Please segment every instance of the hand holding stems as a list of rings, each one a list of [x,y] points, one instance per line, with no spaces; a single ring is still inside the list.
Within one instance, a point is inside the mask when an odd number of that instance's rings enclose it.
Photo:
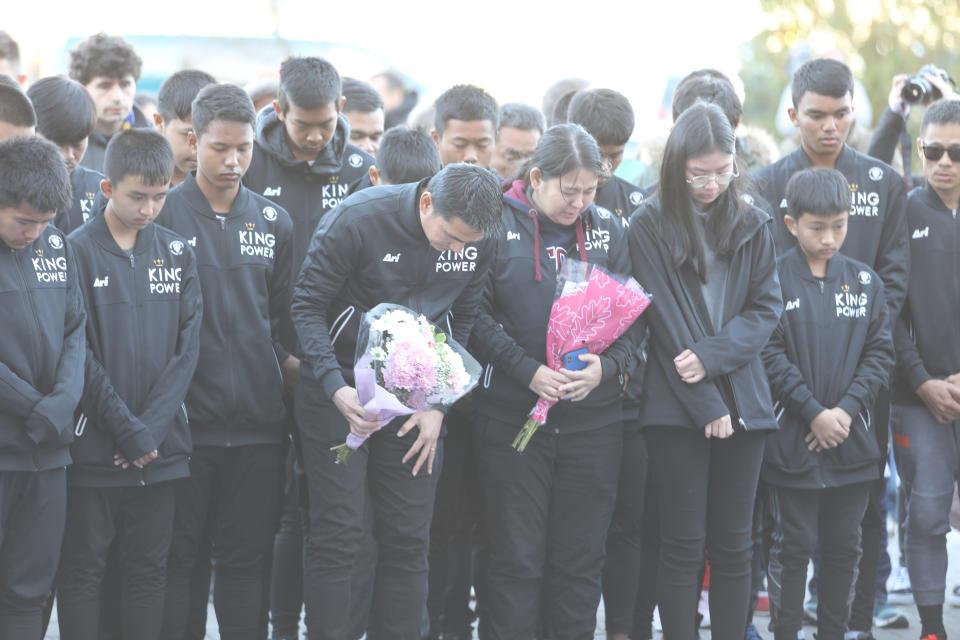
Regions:
[[[542,399],[552,402],[557,402],[562,398],[561,393],[561,387],[571,381],[564,369],[556,372],[545,365],[540,365],[536,371],[528,387]]]
[[[960,418],[960,374],[954,374],[945,380],[941,380],[933,378],[920,385],[915,391],[939,423],[948,424]]]
[[[124,470],[130,467],[131,464],[140,470],[152,461],[158,458],[158,453],[157,449],[152,451],[131,462],[127,461],[123,455],[119,453],[114,453],[114,465],[119,466]]]
[[[587,366],[582,369],[573,371],[561,368],[560,372],[570,380],[561,386],[558,393],[561,398],[576,402],[581,401],[600,384],[602,377],[602,365],[599,355],[587,353],[579,356],[580,361],[586,362]]]
[[[427,474],[432,474],[433,464],[435,459],[437,443],[441,430],[444,414],[438,410],[427,410],[412,415],[397,432],[397,437],[403,437],[415,427],[419,427],[419,433],[416,440],[404,456],[401,462],[405,463],[417,455],[417,459],[411,472],[415,477],[426,461]]]
[[[675,368],[683,381],[689,384],[693,384],[702,381],[706,376],[706,371],[702,362],[695,352],[689,349],[686,349],[674,358]]]
[[[823,410],[815,417],[810,426],[811,431],[804,437],[810,451],[818,452],[839,446],[849,435],[852,418],[843,408],[835,407],[836,408]]]
[[[379,415],[368,412],[360,403],[357,394],[356,389],[345,385],[337,390],[331,398],[334,404],[348,422],[352,434],[361,438],[368,437],[379,428]]]

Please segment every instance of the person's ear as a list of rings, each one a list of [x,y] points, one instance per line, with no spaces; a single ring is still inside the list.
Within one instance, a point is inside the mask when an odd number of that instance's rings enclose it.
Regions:
[[[372,166],[368,168],[368,173],[370,181],[373,186],[381,186],[381,179],[380,174],[376,166]]]
[[[433,214],[432,194],[428,191],[424,191],[420,198],[419,205],[421,217],[425,217]]]
[[[159,112],[153,113],[153,118],[154,126],[158,133],[163,134],[163,116]]]
[[[922,138],[918,136],[916,140],[916,144],[917,148],[918,156],[922,162],[924,159],[923,153],[923,149]]]
[[[786,226],[788,230],[793,236],[798,237],[798,223],[796,219],[789,215],[784,215],[783,221]]]
[[[190,149],[192,154],[198,155],[198,147],[199,143],[198,140],[198,136],[195,131],[190,131],[187,137],[188,145]]]
[[[787,109],[790,120],[795,127],[799,127],[798,114],[796,109],[792,107]]]
[[[433,140],[438,148],[439,148],[440,144],[440,137],[436,130],[432,129],[430,133],[430,135]]]
[[[541,169],[538,167],[533,167],[530,171],[529,176],[529,180],[530,186],[534,189],[538,189],[542,186],[544,182]]]
[[[272,100],[272,106],[277,116],[278,120],[283,122],[285,117],[281,109],[277,100]]]
[[[345,96],[341,96],[337,110],[338,113],[342,112],[342,110],[345,104],[346,98]]]
[[[100,189],[103,194],[107,200],[111,199],[113,195],[113,191],[112,182],[108,179],[104,178],[100,183]]]

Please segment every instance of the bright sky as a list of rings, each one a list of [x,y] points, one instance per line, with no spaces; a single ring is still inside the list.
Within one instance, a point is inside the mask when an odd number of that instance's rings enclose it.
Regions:
[[[638,111],[657,108],[666,78],[708,65],[732,74],[739,70],[738,47],[765,25],[757,0],[678,0],[663,2],[594,2],[490,0],[475,2],[371,0],[335,3],[313,0],[231,0],[227,3],[198,0],[98,0],[90,3],[71,0],[5,2],[2,27],[20,41],[24,58],[43,74],[63,72],[61,58],[64,41],[102,31],[122,35],[179,35],[269,37],[275,33],[284,38],[334,42],[363,48],[412,76],[433,95],[454,84],[468,82],[483,86],[501,102],[524,101],[537,105],[545,88],[561,77],[578,76],[628,94]],[[333,59],[342,74],[364,77],[371,62],[365,59],[363,64]]]

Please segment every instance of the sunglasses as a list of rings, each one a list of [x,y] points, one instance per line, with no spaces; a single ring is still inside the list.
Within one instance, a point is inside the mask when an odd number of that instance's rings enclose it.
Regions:
[[[934,161],[939,161],[945,152],[947,152],[951,161],[955,163],[960,162],[960,146],[953,146],[946,148],[942,146],[921,144],[921,147],[923,155],[927,160]]]

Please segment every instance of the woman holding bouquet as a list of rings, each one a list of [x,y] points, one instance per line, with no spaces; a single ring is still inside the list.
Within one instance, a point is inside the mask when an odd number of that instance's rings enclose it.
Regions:
[[[596,142],[580,125],[564,124],[547,130],[519,180],[504,184],[503,230],[499,236],[482,307],[472,336],[471,349],[488,366],[480,389],[473,395],[477,418],[477,450],[484,488],[485,520],[489,542],[488,575],[480,633],[483,638],[533,639],[537,634],[537,622],[540,617],[546,638],[592,638],[599,599],[604,541],[613,510],[618,481],[623,424],[620,394],[625,377],[630,371],[641,328],[638,323],[601,354],[585,354],[579,358],[585,366],[577,371],[553,370],[546,365],[546,333],[560,268],[567,256],[623,274],[631,268],[620,221],[592,206],[602,165]],[[535,433],[521,456],[511,444],[538,398],[559,402],[550,410],[548,422]]]
[[[713,637],[742,638],[746,630],[751,575],[751,524],[766,431],[777,428],[769,390],[759,355],[776,326],[783,307],[777,275],[770,217],[743,200],[736,161],[734,132],[721,110],[713,104],[697,104],[682,113],[667,141],[661,167],[659,197],[649,200],[633,217],[628,231],[634,276],[651,292],[649,356],[644,379],[645,396],[640,417],[646,429],[649,458],[661,506],[661,546],[657,590],[664,635],[673,638],[693,638],[705,548],[709,558],[711,575],[710,610]]]

